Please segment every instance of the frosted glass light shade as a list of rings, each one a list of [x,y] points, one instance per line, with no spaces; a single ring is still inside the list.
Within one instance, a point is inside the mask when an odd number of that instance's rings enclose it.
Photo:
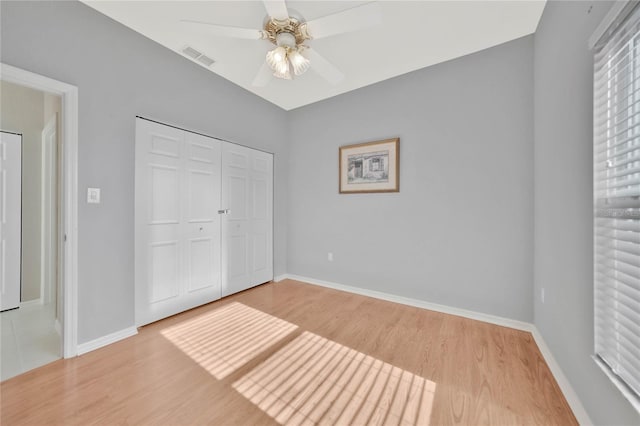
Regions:
[[[285,47],[279,46],[272,50],[267,53],[266,58],[267,64],[276,72],[284,66],[282,65],[287,63],[287,51]]]
[[[310,65],[310,61],[301,54],[296,50],[291,50],[288,55],[290,61],[293,68],[294,75],[300,75],[307,71]]]
[[[278,78],[289,80],[293,79],[290,71],[287,67],[287,69],[283,71],[275,71],[273,75]]]
[[[274,77],[291,80],[292,78],[292,72],[296,75],[301,75],[308,70],[310,63],[309,59],[305,58],[297,49],[284,46],[278,46],[266,54],[266,61],[269,66],[274,72]]]

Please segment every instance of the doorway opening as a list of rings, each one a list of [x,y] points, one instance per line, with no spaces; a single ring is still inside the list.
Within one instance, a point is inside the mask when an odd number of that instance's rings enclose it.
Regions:
[[[0,64],[0,127],[2,140],[0,174],[2,181],[0,197],[1,207],[0,224],[2,273],[0,277],[2,294],[0,319],[2,344],[0,379],[4,380],[62,357],[68,358],[77,355],[77,87],[4,64]]]
[[[0,378],[4,380],[60,358],[62,354],[61,323],[62,312],[60,300],[61,284],[59,277],[59,244],[62,228],[59,224],[60,191],[59,180],[61,141],[59,134],[62,100],[60,96],[0,80],[1,103],[0,108],[1,149],[2,197],[2,241],[0,248],[3,269],[1,290],[2,295],[0,319],[2,323],[0,334],[2,346]]]

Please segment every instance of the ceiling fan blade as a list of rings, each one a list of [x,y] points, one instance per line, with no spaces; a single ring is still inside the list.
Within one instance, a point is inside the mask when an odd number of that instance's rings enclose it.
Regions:
[[[330,15],[312,20],[307,22],[307,30],[313,39],[317,39],[339,34],[351,32],[377,25],[382,22],[382,14],[379,6],[377,2],[373,2]]]
[[[273,18],[277,20],[285,20],[289,18],[288,11],[284,0],[263,0],[264,5],[268,15]]]
[[[330,83],[336,85],[344,79],[344,74],[321,55],[311,48],[306,48],[303,52],[306,57],[310,60],[310,68]]]
[[[264,62],[253,81],[251,86],[259,87],[263,87],[267,85],[271,78],[273,72],[266,62]]]
[[[245,39],[253,39],[257,40],[263,38],[261,30],[227,26],[223,26],[206,22],[191,20],[181,20],[182,23],[201,26],[208,34],[216,36]]]

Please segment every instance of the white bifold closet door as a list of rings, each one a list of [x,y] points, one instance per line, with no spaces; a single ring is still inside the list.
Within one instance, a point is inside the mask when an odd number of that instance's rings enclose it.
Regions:
[[[221,174],[220,159],[221,145],[220,141],[144,120],[138,119],[136,129],[136,301],[136,325],[143,325],[208,302],[220,298],[220,254],[221,248],[219,207]]]
[[[273,155],[230,143],[223,143],[223,168],[222,205],[228,209],[222,220],[223,248],[222,254],[223,274],[222,296],[226,296],[269,281],[273,278],[272,259],[272,233]]]
[[[135,266],[136,310],[136,325],[141,326],[271,280],[273,276],[272,263],[272,177],[273,155],[139,118],[136,123]]]
[[[22,135],[0,132],[0,259],[0,311],[18,308],[20,303],[21,279],[21,183],[22,175],[21,171],[22,163]]]

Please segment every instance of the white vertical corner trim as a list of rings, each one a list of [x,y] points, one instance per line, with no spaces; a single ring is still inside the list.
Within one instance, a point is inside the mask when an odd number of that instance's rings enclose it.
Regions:
[[[626,10],[631,0],[619,0],[614,2],[611,8],[607,14],[596,28],[594,32],[588,40],[588,45],[589,49],[594,49],[596,46],[605,35],[613,29],[613,26],[619,24],[618,20],[623,19],[622,12]]]
[[[47,228],[47,222],[51,223],[48,212],[51,205],[47,206],[47,195],[50,197],[46,188],[51,181],[51,168],[50,147],[47,141],[47,137],[50,137],[52,133],[57,135],[57,114],[54,114],[45,125],[42,131],[41,160],[41,168],[42,173],[41,180],[41,221],[40,225],[41,229],[40,266],[40,297],[45,304],[51,302],[51,283],[47,284],[47,280],[52,278],[48,275],[52,252],[49,249],[51,245],[51,233],[53,230]],[[53,181],[57,178],[57,173]]]
[[[62,125],[60,131],[63,143],[63,161],[64,175],[63,202],[64,230],[66,237],[64,263],[62,267],[64,272],[63,295],[63,356],[67,358],[75,356],[77,352],[77,290],[78,268],[78,190],[77,174],[78,162],[78,87],[65,83],[6,64],[0,62],[0,79],[12,83],[61,96],[62,100]]]
[[[524,331],[530,332],[543,357],[562,392],[579,424],[585,426],[594,425],[572,386],[560,367],[536,326],[531,323],[511,319],[478,312],[428,302],[424,301],[356,287],[331,282],[292,274],[283,274],[274,278],[275,283],[288,279],[370,297],[458,316]]]
[[[77,348],[77,355],[79,356],[111,344],[135,335],[138,333],[137,328],[134,326],[121,330],[90,341],[85,343],[79,344]]]

